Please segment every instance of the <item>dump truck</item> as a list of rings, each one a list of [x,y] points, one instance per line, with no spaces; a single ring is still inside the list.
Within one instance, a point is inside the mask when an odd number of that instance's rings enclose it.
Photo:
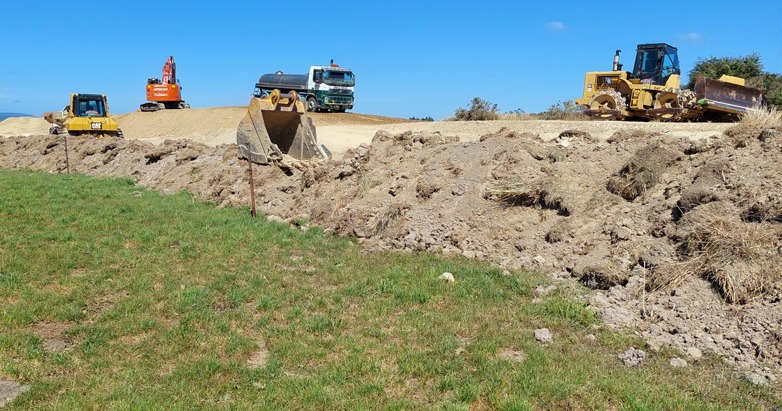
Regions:
[[[575,100],[577,104],[584,105],[586,115],[599,119],[610,120],[629,119],[675,121],[692,120],[704,117],[712,119],[734,119],[746,112],[763,108],[763,96],[761,91],[745,85],[744,79],[730,76],[723,76],[719,79],[696,78],[695,90],[681,89],[681,72],[677,48],[664,43],[638,44],[632,72],[623,71],[620,61],[620,50],[616,50],[611,71],[589,72],[585,75],[582,97]]]
[[[148,78],[146,86],[146,94],[147,102],[140,105],[140,110],[146,112],[156,111],[164,109],[183,109],[190,108],[190,105],[184,101],[181,94],[182,88],[179,80],[176,76],[176,64],[173,56],[170,56],[163,65],[161,78]]]
[[[87,135],[97,137],[113,136],[122,138],[123,134],[116,120],[110,115],[106,96],[101,94],[70,94],[70,104],[65,106],[61,111],[44,113],[44,117],[50,124],[49,134]]]
[[[256,164],[279,164],[283,162],[285,155],[297,160],[325,160],[331,158],[331,153],[326,147],[317,143],[316,129],[311,120],[307,115],[305,107],[295,90],[284,94],[279,90],[275,89],[260,97],[252,97],[248,107],[248,112],[241,121],[237,129],[237,144],[243,157],[249,159]]]
[[[285,94],[295,91],[300,99],[305,102],[307,110],[311,112],[320,111],[326,111],[343,112],[354,107],[354,98],[355,76],[350,69],[340,67],[332,61],[328,66],[311,66],[307,74],[286,74],[281,71],[271,74],[263,74],[255,86],[254,97],[261,97],[276,89]]]

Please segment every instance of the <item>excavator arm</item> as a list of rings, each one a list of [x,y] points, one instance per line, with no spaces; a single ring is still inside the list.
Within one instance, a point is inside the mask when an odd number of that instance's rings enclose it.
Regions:
[[[162,84],[176,84],[176,65],[173,56],[170,56],[164,64],[162,71]]]

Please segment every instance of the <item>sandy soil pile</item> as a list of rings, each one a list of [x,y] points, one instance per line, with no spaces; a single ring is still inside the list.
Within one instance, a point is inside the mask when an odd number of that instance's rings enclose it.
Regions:
[[[368,250],[428,250],[490,260],[508,269],[531,268],[547,272],[566,283],[575,279],[595,290],[588,302],[610,326],[633,327],[645,336],[651,349],[673,346],[696,360],[706,354],[715,354],[776,384],[782,368],[782,229],[782,188],[778,158],[782,149],[782,129],[706,124],[563,122],[491,122],[487,123],[402,123],[375,125],[328,125],[317,128],[321,142],[331,146],[321,129],[344,127],[356,133],[344,139],[359,143],[327,162],[290,162],[283,167],[254,167],[257,199],[260,211],[293,220],[307,219],[328,230],[358,237]],[[204,144],[193,139],[167,140],[160,144],[134,140],[69,138],[71,171],[99,176],[126,176],[153,190],[188,190],[199,198],[223,205],[248,205],[249,197],[247,165],[234,144]],[[0,167],[29,168],[54,172],[65,171],[64,138],[51,136],[0,138]],[[228,113],[220,111],[221,127],[229,129]],[[462,135],[442,130],[463,127]],[[378,130],[367,138],[363,127]]]

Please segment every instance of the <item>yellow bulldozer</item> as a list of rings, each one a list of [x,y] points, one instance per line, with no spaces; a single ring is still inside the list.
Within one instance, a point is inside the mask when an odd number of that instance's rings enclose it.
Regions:
[[[49,129],[49,134],[87,135],[98,137],[112,136],[122,138],[123,134],[116,120],[110,115],[106,96],[99,94],[70,94],[70,104],[60,111],[44,113],[44,117],[51,125]]]
[[[744,79],[731,76],[723,76],[719,79],[696,78],[695,90],[681,89],[681,74],[677,48],[664,43],[638,44],[634,65],[631,72],[621,70],[623,65],[619,62],[620,50],[616,51],[611,71],[595,72],[586,73],[582,97],[574,101],[586,107],[585,114],[598,119],[611,120],[629,119],[675,121],[691,120],[704,117],[712,119],[735,119],[740,115],[749,111],[759,109],[764,105],[762,91],[745,86]]]
[[[285,154],[296,160],[319,159],[331,159],[331,154],[325,146],[318,144],[314,125],[306,113],[306,109],[295,91],[284,94],[275,88],[267,95],[252,98],[248,106],[248,112],[239,124],[237,131],[237,144],[243,156],[258,164],[278,164],[283,162]]]

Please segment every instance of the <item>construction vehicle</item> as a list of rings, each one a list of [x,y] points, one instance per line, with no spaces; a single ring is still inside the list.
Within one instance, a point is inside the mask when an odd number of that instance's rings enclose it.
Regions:
[[[296,92],[299,98],[305,102],[307,110],[311,112],[320,111],[326,111],[343,112],[348,109],[353,109],[354,97],[355,76],[350,69],[340,67],[332,61],[328,66],[311,66],[307,74],[286,74],[281,71],[271,74],[263,74],[256,83],[254,96],[261,97],[276,89],[284,93]]]
[[[248,158],[253,162],[259,164],[279,164],[284,160],[283,156],[287,155],[297,160],[318,159],[331,159],[331,154],[325,146],[317,144],[317,140],[315,128],[296,92],[282,93],[276,89],[261,97],[252,97],[248,107],[248,112],[239,124],[237,131],[237,143],[243,157]]]
[[[140,110],[147,112],[156,111],[164,109],[183,109],[190,108],[190,105],[183,100],[181,94],[182,88],[179,81],[176,76],[176,64],[172,55],[166,61],[163,66],[161,79],[155,78],[150,78],[147,80],[146,93],[147,102],[140,105]]]
[[[586,73],[583,89],[583,96],[574,102],[586,107],[585,114],[598,119],[615,120],[630,119],[674,121],[691,120],[703,117],[716,118],[736,118],[743,113],[760,108],[763,104],[762,91],[745,86],[744,79],[725,75],[719,79],[697,78],[694,91],[681,88],[681,73],[677,48],[664,43],[638,44],[634,67],[632,72],[623,71],[619,59],[621,50],[616,50],[611,71]]]
[[[122,138],[123,134],[116,120],[110,115],[106,96],[99,94],[70,94],[70,104],[60,111],[44,113],[44,117],[51,125],[49,129],[49,134],[86,135],[98,137],[112,136]]]

